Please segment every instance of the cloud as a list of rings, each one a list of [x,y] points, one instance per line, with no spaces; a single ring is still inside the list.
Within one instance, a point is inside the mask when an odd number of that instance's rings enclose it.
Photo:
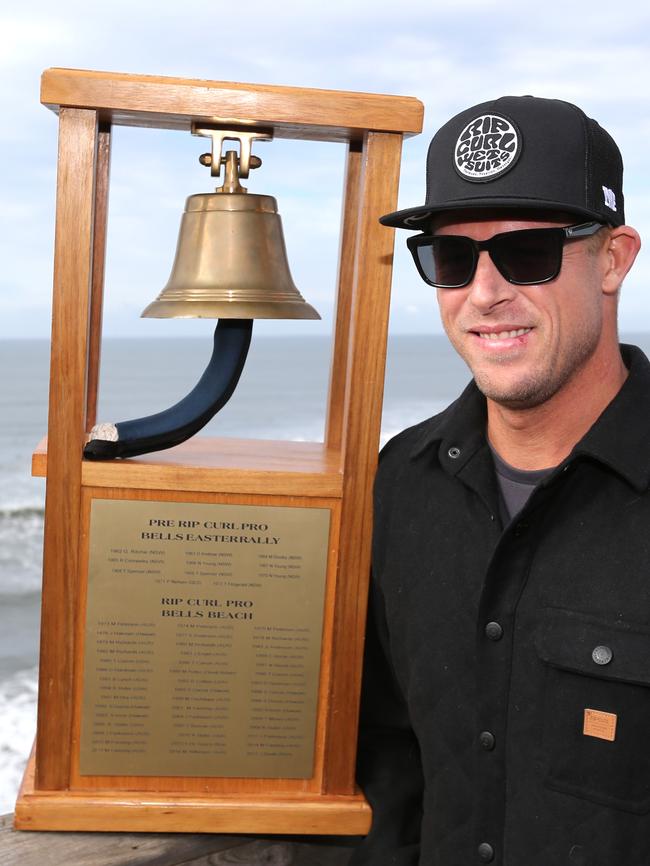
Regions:
[[[62,48],[70,44],[69,33],[65,25],[58,16],[53,16],[51,11],[34,16],[32,10],[22,15],[0,13],[0,70],[9,68],[16,69],[24,68],[40,58],[44,49],[54,44]]]
[[[317,5],[283,1],[250,0],[234,23],[230,4],[188,0],[180,6],[144,0],[114,0],[109,4],[88,4],[86,0],[34,1],[23,11],[0,13],[0,90],[4,121],[0,130],[0,211],[4,217],[0,251],[4,264],[0,279],[0,335],[12,329],[21,303],[46,336],[51,280],[57,125],[55,117],[38,103],[39,79],[43,68],[60,66],[413,95],[426,103],[425,133],[404,143],[399,205],[423,203],[427,143],[436,128],[458,110],[505,92],[557,96],[579,103],[615,135],[625,155],[628,210],[640,231],[650,237],[646,143],[650,134],[650,97],[639,83],[645,80],[650,36],[650,9],[636,4],[617,16],[602,2],[548,0],[532,20],[529,6],[511,0],[487,5],[481,0],[467,0],[460,5],[417,0],[399,8],[392,0],[335,0]],[[116,129],[114,143],[107,278],[107,325],[114,330],[130,329],[140,301],[147,303],[167,279],[185,196],[213,188],[212,181],[196,160],[201,144],[185,134]],[[294,278],[321,303],[330,307],[335,275],[343,166],[342,146],[280,141],[258,147],[265,164],[249,181],[251,191],[275,194],[283,219]],[[407,310],[432,301],[432,295],[414,274],[401,231],[396,238],[393,326],[409,328],[418,317]],[[644,250],[625,288],[621,310],[650,325],[647,279],[650,269]],[[428,311],[421,315],[421,330],[429,330]]]

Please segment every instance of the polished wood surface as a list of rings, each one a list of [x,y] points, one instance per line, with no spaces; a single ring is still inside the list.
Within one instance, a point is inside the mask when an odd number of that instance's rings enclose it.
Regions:
[[[82,485],[89,486],[174,490],[219,491],[223,493],[249,493],[341,497],[343,481],[340,453],[327,448],[322,443],[201,437],[197,436],[173,448],[127,460],[105,461],[83,461],[81,469]],[[47,442],[44,438],[32,456],[32,475],[46,477],[48,464]]]
[[[83,830],[146,832],[163,825],[167,832],[201,833],[251,833],[353,835],[368,833],[372,815],[363,795],[357,790],[350,796],[326,796],[301,793],[293,795],[283,793],[276,795],[269,793],[254,795],[170,794],[151,792],[128,792],[118,789],[93,792],[43,791],[35,788],[33,760],[29,760],[15,812],[15,828],[22,830]]]
[[[109,123],[102,123],[99,128],[96,173],[94,193],[94,219],[90,310],[87,389],[86,432],[96,423],[100,367],[102,323],[108,211],[108,203],[111,145],[111,131]]]
[[[351,316],[354,287],[358,226],[360,218],[359,208],[360,204],[359,191],[362,157],[362,143],[350,142],[348,146],[341,223],[341,234],[339,254],[338,283],[333,353],[331,363],[326,422],[325,440],[329,448],[342,450],[345,428],[345,394],[349,353]]]
[[[402,137],[394,134],[368,133],[364,141],[359,194],[359,224],[356,237],[356,257],[350,331],[353,338],[350,345],[344,400],[345,408],[344,481],[339,564],[339,591],[336,597],[334,647],[345,645],[346,652],[335,653],[333,660],[332,688],[325,760],[327,776],[325,790],[329,793],[348,793],[354,785],[356,738],[349,733],[357,730],[369,572],[372,519],[372,489],[379,445],[394,239],[394,230],[387,230],[378,223],[377,216],[395,209]]]
[[[272,126],[276,137],[339,141],[362,138],[365,129],[392,131],[407,134],[420,133],[422,126],[423,106],[416,98],[315,89],[201,80],[69,69],[51,68],[43,73],[41,81],[41,102],[55,110],[60,106],[91,107],[99,111],[102,119],[110,119],[113,124],[189,129],[192,119],[224,125],[253,122],[261,126]]]
[[[78,532],[80,515],[81,463],[79,456],[85,430],[86,412],[87,338],[89,328],[90,292],[93,231],[94,180],[98,133],[96,112],[87,110],[67,109],[61,111],[59,139],[59,171],[57,188],[53,315],[49,405],[49,446],[50,466],[46,487],[37,748],[37,784],[42,790],[66,787],[69,777],[69,734],[71,723],[71,695],[74,653],[71,625],[74,614],[73,586],[78,567]]]

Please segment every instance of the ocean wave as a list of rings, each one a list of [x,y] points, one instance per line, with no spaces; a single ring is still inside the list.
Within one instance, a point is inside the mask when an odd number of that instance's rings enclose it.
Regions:
[[[13,595],[28,595],[40,589],[44,521],[42,509],[34,507],[0,509],[0,592]]]
[[[422,400],[418,401],[412,401],[407,405],[393,406],[384,410],[380,440],[381,448],[390,439],[405,429],[429,418],[442,411],[447,406],[444,401],[433,401]]]
[[[29,473],[29,466],[20,467],[15,459],[8,464],[0,443],[0,458],[5,457],[5,462],[0,461],[0,521],[10,519],[16,515],[20,517],[38,515],[43,513],[45,494],[45,488],[44,479],[31,477]]]
[[[25,765],[31,749],[36,728],[37,686],[37,669],[33,668],[16,672],[9,678],[0,684],[0,815],[13,811],[15,800],[21,781]]]

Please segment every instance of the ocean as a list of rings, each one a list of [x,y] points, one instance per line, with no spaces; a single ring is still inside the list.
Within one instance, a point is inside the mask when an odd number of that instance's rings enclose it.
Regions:
[[[0,474],[0,814],[11,812],[35,731],[44,491],[44,479],[30,478],[31,453],[46,431],[49,354],[49,343],[44,340],[0,340]],[[249,357],[239,385],[230,402],[199,435],[240,436],[250,438],[319,441],[323,436],[331,345],[328,338],[253,336]],[[189,392],[207,364],[211,351],[211,333],[204,337],[181,339],[108,339],[104,340],[98,421],[125,421],[166,408]],[[442,336],[396,336],[390,337],[381,438],[383,442],[402,429],[439,411],[456,397],[470,378],[467,369]],[[650,333],[625,337],[650,352]]]

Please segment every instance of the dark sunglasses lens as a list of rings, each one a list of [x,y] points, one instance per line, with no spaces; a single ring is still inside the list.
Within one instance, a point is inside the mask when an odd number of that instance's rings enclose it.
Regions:
[[[416,252],[421,271],[429,282],[436,286],[452,288],[464,286],[470,281],[473,274],[475,256],[473,247],[467,238],[452,236],[435,236],[416,248]]]
[[[561,231],[544,229],[538,230],[518,230],[495,238],[492,242],[491,254],[495,263],[505,278],[514,284],[532,284],[549,281],[556,277],[560,270],[562,258],[562,240]]]

